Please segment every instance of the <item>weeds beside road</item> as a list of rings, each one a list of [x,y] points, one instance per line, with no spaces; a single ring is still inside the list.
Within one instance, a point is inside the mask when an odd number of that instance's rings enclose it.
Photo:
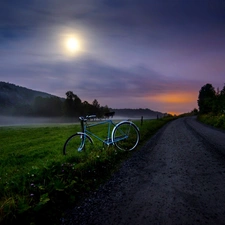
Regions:
[[[212,113],[210,113],[208,114],[199,115],[198,117],[198,120],[204,123],[215,127],[218,128],[225,130],[225,114],[216,115]]]

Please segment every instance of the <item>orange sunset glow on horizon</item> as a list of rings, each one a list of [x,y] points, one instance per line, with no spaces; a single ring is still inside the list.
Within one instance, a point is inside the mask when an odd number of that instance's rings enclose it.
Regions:
[[[162,108],[163,108],[165,112],[166,112],[173,115],[178,115],[186,112],[184,111],[183,110],[184,106],[189,108],[190,109],[189,111],[194,110],[192,109],[197,108],[197,102],[198,94],[195,92],[170,92],[168,93],[161,93],[157,95],[153,96],[149,96],[145,98],[146,100],[150,102],[154,102],[161,106],[159,107]]]
[[[185,93],[181,93],[177,92],[179,93],[166,93],[160,94],[156,96],[152,97],[151,98],[150,96],[151,100],[158,101],[163,103],[180,104],[189,103],[197,100],[197,98],[196,93],[189,93],[183,92]]]

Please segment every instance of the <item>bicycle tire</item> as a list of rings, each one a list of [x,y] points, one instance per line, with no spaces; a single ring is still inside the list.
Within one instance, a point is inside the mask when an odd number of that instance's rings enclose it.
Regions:
[[[91,138],[87,135],[83,133],[79,133],[79,132],[75,134],[74,134],[67,139],[64,145],[63,150],[63,154],[66,155],[71,155],[77,151],[81,151],[88,145],[93,144],[93,142]]]
[[[115,127],[112,132],[112,139],[116,147],[121,150],[126,151],[130,151],[136,148],[140,140],[140,135],[139,130],[137,126],[131,122],[127,121],[123,122],[122,122],[115,126]]]

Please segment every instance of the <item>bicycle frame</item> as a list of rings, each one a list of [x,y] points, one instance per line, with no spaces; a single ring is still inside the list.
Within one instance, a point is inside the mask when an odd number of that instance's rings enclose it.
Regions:
[[[82,133],[83,133],[88,136],[92,141],[93,142],[92,138],[90,136],[91,136],[97,139],[107,145],[110,145],[115,143],[116,142],[112,140],[111,135],[112,131],[111,133],[111,128],[116,126],[117,124],[115,123],[111,120],[107,120],[91,124],[87,124],[87,121],[83,121],[83,120],[81,121]],[[101,138],[95,134],[93,133],[89,130],[87,129],[89,128],[102,125],[104,124],[108,124],[108,127],[106,140],[105,140]]]

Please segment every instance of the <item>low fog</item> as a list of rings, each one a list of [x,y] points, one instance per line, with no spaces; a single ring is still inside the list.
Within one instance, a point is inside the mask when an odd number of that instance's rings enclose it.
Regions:
[[[40,117],[25,117],[7,116],[0,116],[0,126],[11,126],[28,125],[35,125],[52,124],[56,124],[73,123],[78,122],[78,119],[74,118],[58,118],[52,117],[54,118]]]
[[[55,125],[75,123],[79,122],[78,118],[73,118],[57,117],[59,118],[54,117],[50,118],[44,117],[26,117],[8,116],[4,116],[0,115],[0,126],[13,126],[40,125]],[[117,120],[128,120],[126,119],[138,120],[142,118],[140,117],[132,117],[116,116],[112,117],[114,118],[110,118],[108,119]],[[142,119],[157,119],[154,117],[145,117]]]

